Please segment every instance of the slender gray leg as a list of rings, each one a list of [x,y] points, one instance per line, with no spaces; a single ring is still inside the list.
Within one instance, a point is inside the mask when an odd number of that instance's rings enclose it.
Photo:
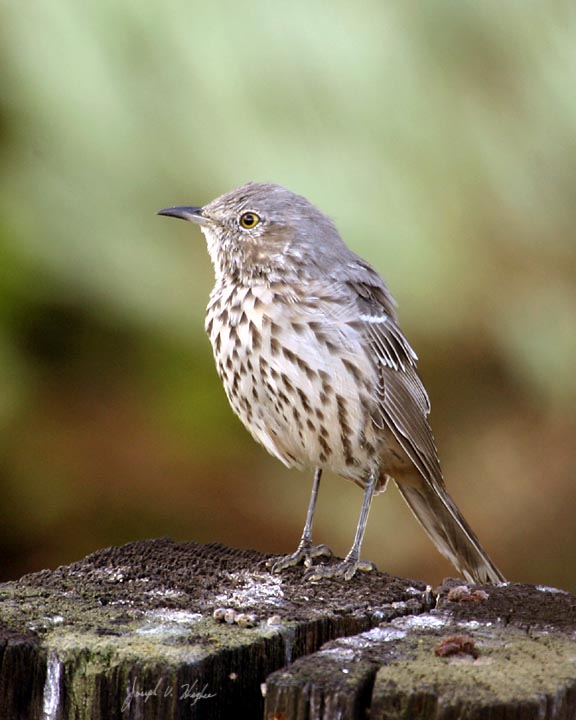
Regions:
[[[296,551],[292,554],[269,561],[269,565],[273,572],[280,572],[285,569],[302,563],[307,567],[312,567],[314,559],[321,557],[331,557],[333,552],[325,545],[312,546],[312,527],[322,472],[322,468],[317,468],[315,471],[311,495],[304,527],[300,542]]]
[[[368,571],[374,570],[375,567],[373,563],[360,560],[360,555],[362,543],[368,518],[369,511],[377,481],[377,473],[372,473],[369,477],[365,490],[360,514],[353,544],[345,559],[342,562],[335,565],[326,565],[311,567],[306,571],[305,576],[306,580],[317,580],[323,578],[341,577],[348,581],[353,577],[357,570]]]

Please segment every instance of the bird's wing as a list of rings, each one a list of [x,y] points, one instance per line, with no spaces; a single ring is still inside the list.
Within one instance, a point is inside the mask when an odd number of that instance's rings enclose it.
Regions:
[[[380,427],[388,427],[414,464],[425,478],[444,486],[438,456],[430,426],[427,419],[430,409],[429,397],[416,371],[417,357],[398,325],[392,298],[383,284],[354,281],[347,283],[355,296],[358,322],[370,349],[370,355],[377,368],[379,381],[377,388],[377,410],[372,419]]]

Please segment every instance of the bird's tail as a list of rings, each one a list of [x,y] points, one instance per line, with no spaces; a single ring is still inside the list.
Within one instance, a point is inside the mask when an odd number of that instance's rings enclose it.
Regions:
[[[487,555],[476,536],[443,486],[425,479],[419,472],[415,471],[395,483],[411,510],[440,552],[450,560],[469,582],[481,583],[505,581],[504,577]]]

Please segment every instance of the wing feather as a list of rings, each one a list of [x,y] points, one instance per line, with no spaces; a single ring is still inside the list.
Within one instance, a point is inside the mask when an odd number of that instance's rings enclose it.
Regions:
[[[372,358],[377,367],[379,381],[377,387],[377,412],[373,418],[378,427],[388,426],[396,439],[423,476],[444,486],[438,455],[433,436],[427,417],[430,411],[430,401],[424,386],[417,373],[416,366],[417,357],[398,325],[391,297],[384,285],[355,282],[350,283],[356,295],[358,307],[358,316],[362,319],[364,335],[369,344]]]

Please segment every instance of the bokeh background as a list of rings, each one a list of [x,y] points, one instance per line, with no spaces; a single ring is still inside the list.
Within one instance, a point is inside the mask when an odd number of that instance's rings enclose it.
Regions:
[[[201,234],[190,225],[154,216],[155,210],[173,204],[202,204],[248,180],[279,182],[308,197],[334,219],[350,246],[380,269],[396,297],[403,327],[419,354],[421,372],[432,398],[432,420],[449,488],[492,556],[510,579],[576,588],[576,5],[559,2],[416,3],[334,0],[142,3],[138,0],[7,0],[0,9],[0,578],[71,562],[100,547],[161,535],[283,552],[294,550],[304,519],[312,476],[288,471],[252,441],[229,408],[214,367],[202,320],[213,276]],[[374,502],[363,553],[383,570],[436,582],[453,572],[420,530],[393,488]],[[322,485],[315,536],[343,555],[351,543],[362,496],[353,484],[331,476]]]

